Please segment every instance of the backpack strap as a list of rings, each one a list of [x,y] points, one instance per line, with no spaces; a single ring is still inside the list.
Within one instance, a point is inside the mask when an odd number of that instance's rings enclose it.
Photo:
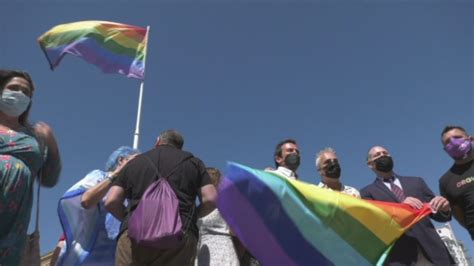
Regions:
[[[190,155],[182,159],[171,171],[168,175],[163,177],[158,169],[156,165],[149,157],[150,156],[145,155],[144,157],[150,162],[154,169],[157,175],[157,177],[154,181],[158,180],[160,177],[164,179],[166,179],[172,175],[178,168],[180,165],[189,159],[193,158],[193,155]]]
[[[167,176],[163,177],[162,176],[157,167],[155,163],[153,163],[149,156],[145,155],[144,157],[151,163],[157,174],[157,178],[154,181],[158,180],[160,177],[164,179],[166,179],[170,176],[177,170],[180,165],[189,159],[193,158],[195,156],[191,155],[190,155],[182,159],[173,169]],[[192,208],[191,215],[191,216],[186,225],[182,227],[184,228],[183,233],[185,233],[188,231],[189,227],[192,222],[196,206],[194,203]]]
[[[35,232],[39,232],[39,224],[40,206],[40,190],[42,178],[42,174],[40,172],[39,177],[39,178],[37,181],[37,190],[36,207],[36,211],[35,228]]]

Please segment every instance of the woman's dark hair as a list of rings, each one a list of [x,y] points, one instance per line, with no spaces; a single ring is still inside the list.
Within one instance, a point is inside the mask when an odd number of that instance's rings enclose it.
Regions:
[[[4,69],[0,69],[0,96],[2,92],[3,94],[3,90],[8,82],[12,79],[16,77],[22,78],[26,80],[29,84],[31,89],[31,93],[30,98],[32,98],[34,90],[34,84],[30,76],[27,72],[12,70]],[[28,121],[29,112],[31,108],[32,102],[30,102],[30,103],[26,110],[19,117],[19,123],[24,126],[27,127],[29,126]]]

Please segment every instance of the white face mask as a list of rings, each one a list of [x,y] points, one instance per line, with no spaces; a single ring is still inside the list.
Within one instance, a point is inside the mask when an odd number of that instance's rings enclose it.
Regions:
[[[17,117],[21,115],[28,107],[30,103],[31,99],[22,92],[20,91],[13,91],[8,89],[4,89],[2,94],[0,98],[0,111],[10,116]]]

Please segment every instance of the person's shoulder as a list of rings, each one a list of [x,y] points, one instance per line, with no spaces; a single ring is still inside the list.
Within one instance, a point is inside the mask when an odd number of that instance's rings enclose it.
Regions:
[[[361,196],[359,190],[358,190],[355,188],[350,186],[344,185],[344,193],[355,197],[360,198]]]
[[[195,159],[200,160],[199,158],[194,156],[191,152],[182,150],[181,152],[183,153],[184,157],[192,157],[189,159]]]
[[[86,176],[85,178],[90,177],[101,177],[105,175],[107,173],[104,171],[99,169],[95,169],[95,170],[90,171]]]
[[[136,158],[143,156],[152,156],[159,153],[160,151],[160,149],[158,148],[153,148],[138,155]]]
[[[375,182],[373,182],[363,187],[359,190],[361,194],[362,193],[367,193],[372,190],[375,186]]]
[[[75,190],[80,188],[86,190],[94,186],[99,183],[105,178],[106,172],[97,169],[91,171],[87,174],[80,180],[71,187],[68,191]]]
[[[453,174],[452,170],[454,166],[450,167],[439,179],[439,184],[446,184],[449,180],[454,174]]]
[[[353,190],[357,191],[359,190],[354,187],[348,185],[344,185],[344,188],[347,190]]]
[[[410,181],[418,182],[423,181],[424,183],[424,178],[423,178],[419,176],[410,176],[400,175],[395,176],[401,181],[405,181],[403,182]]]

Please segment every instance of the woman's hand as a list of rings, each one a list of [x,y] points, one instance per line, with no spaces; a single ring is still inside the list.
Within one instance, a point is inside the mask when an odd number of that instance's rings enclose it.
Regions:
[[[44,122],[37,122],[33,127],[36,137],[40,139],[43,143],[45,145],[49,148],[50,144],[54,143],[55,144],[56,143],[54,135],[52,129],[49,125]]]
[[[58,145],[56,139],[50,126],[44,122],[38,122],[33,126],[34,132],[36,136],[40,143],[42,155],[44,154],[44,150],[47,146],[47,156],[41,171],[42,177],[41,184],[48,187],[52,187],[57,183],[61,169],[61,160]]]

